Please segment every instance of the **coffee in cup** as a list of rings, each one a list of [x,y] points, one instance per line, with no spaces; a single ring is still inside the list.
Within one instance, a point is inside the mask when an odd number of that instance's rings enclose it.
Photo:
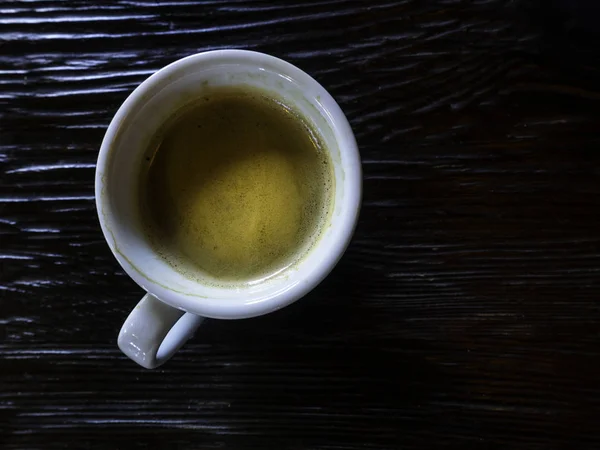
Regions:
[[[141,171],[139,188],[142,219],[149,239],[159,254],[180,272],[190,277],[201,271],[209,281],[218,284],[242,284],[270,277],[298,261],[319,238],[331,212],[334,177],[331,159],[322,139],[300,112],[272,93],[249,86],[208,88],[194,101],[175,112],[160,128],[150,142],[144,158],[147,167]]]

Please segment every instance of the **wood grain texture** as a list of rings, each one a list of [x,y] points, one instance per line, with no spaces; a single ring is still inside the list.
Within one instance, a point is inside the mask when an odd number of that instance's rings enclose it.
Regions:
[[[525,1],[313,0],[293,3],[255,0],[112,1],[2,0],[0,9],[0,446],[5,449],[196,448],[268,449],[600,449],[600,152],[600,48],[593,2]],[[208,321],[199,334],[163,369],[146,372],[119,353],[115,341],[120,324],[143,292],[121,270],[104,242],[94,210],[93,177],[98,148],[109,121],[128,94],[151,73],[178,58],[203,50],[229,47],[255,49],[287,59],[311,74],[331,92],[348,116],[360,144],[364,171],[364,205],[355,238],[342,261],[327,280],[298,304],[262,318],[234,322]]]

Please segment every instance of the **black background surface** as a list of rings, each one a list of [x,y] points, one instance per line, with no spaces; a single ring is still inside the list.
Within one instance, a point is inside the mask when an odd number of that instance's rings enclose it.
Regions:
[[[252,0],[152,0],[101,2],[41,0],[0,1],[0,447],[7,449],[193,448],[262,449],[599,449],[600,445],[600,50],[597,33],[600,14],[595,2],[519,1],[316,0],[287,2]],[[122,272],[103,239],[95,213],[93,185],[96,156],[105,129],[125,97],[146,77],[168,63],[198,51],[231,47],[253,49],[282,57],[313,75],[338,101],[354,128],[363,158],[364,198],[361,218],[351,246],[331,276],[303,300],[279,312],[247,321],[207,321],[198,335],[163,368],[151,372],[140,368],[117,351],[116,338],[120,325],[143,292]]]

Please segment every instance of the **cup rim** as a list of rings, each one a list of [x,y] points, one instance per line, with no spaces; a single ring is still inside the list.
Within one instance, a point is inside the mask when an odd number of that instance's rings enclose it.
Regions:
[[[309,75],[292,64],[271,55],[253,51],[233,49],[226,49],[197,53],[175,61],[157,71],[145,80],[131,93],[120,107],[108,127],[100,148],[96,169],[95,184],[95,194],[96,206],[102,231],[111,251],[127,274],[145,290],[171,306],[190,312],[208,317],[227,319],[245,318],[262,315],[287,306],[305,295],[320,283],[336,265],[349,244],[357,222],[362,198],[362,172],[359,152],[354,135],[346,117],[337,103],[325,89]],[[149,92],[158,87],[177,71],[199,64],[208,64],[227,58],[234,58],[253,65],[268,64],[277,66],[281,71],[316,87],[321,91],[322,102],[327,103],[327,112],[335,117],[335,130],[344,137],[344,146],[339,148],[340,152],[345,152],[353,164],[342,164],[346,180],[345,184],[349,189],[349,203],[345,209],[346,217],[335,236],[334,251],[319,262],[320,269],[308,279],[290,284],[275,292],[253,301],[245,301],[243,289],[239,295],[239,301],[212,299],[174,291],[152,280],[133,265],[126,256],[117,250],[115,242],[111,241],[112,234],[107,224],[103,212],[103,175],[115,139],[128,115],[135,112],[135,108]],[[321,246],[323,242],[318,242],[311,253]]]

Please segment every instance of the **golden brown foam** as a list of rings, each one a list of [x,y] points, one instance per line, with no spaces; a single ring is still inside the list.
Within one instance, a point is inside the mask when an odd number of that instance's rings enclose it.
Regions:
[[[298,114],[281,103],[249,88],[215,88],[204,95],[199,102],[177,114],[158,134],[150,150],[150,166],[141,183],[143,214],[149,216],[149,235],[161,253],[170,263],[184,271],[197,267],[218,280],[229,281],[249,280],[267,275],[293,262],[301,250],[316,238],[331,206],[333,176],[330,160],[318,137]]]

